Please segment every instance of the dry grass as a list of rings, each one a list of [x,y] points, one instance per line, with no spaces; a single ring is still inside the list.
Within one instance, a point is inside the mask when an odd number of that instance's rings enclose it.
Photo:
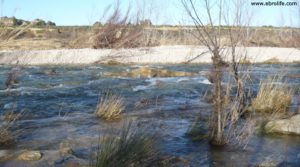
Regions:
[[[94,37],[93,48],[97,49],[104,48],[112,48],[116,49],[121,48],[133,48],[141,46],[141,41],[143,33],[143,25],[139,23],[138,13],[137,12],[135,20],[136,21],[132,22],[134,18],[133,19],[130,15],[130,8],[128,8],[127,13],[123,14],[121,10],[120,9],[120,4],[118,0],[117,3],[112,13],[108,18],[104,26],[97,32],[96,33]]]
[[[239,60],[239,64],[250,65],[251,63],[251,61],[245,57]]]
[[[300,61],[293,61],[294,64],[300,64]]]
[[[21,117],[22,112],[19,114],[15,114],[16,117],[13,116],[13,112],[9,112],[8,114],[4,116],[4,120],[3,123],[1,119],[0,124],[0,148],[4,147],[8,147],[12,145],[14,143],[16,134],[11,131],[11,129],[13,126],[16,120]],[[0,32],[0,47],[4,46],[9,42],[15,39],[16,39],[23,34],[26,29],[27,31],[28,26],[24,26],[20,29],[16,29],[8,30],[7,27],[2,28]],[[11,72],[9,74],[5,83],[5,84],[7,88],[11,88],[13,85],[17,83],[18,73],[19,72],[18,68],[12,68]]]
[[[20,68],[16,67],[14,68],[12,68],[10,72],[8,74],[5,84],[7,89],[13,88],[18,82],[18,80],[20,73]]]
[[[190,137],[191,137],[192,141],[200,141],[206,139],[210,138],[209,137],[209,135],[207,133],[207,128],[208,130],[207,126],[203,120],[201,121],[198,117],[191,125],[188,130],[186,134]]]
[[[271,58],[263,62],[263,64],[279,64],[280,62],[280,60],[276,58]]]
[[[1,49],[15,49],[24,50],[39,49],[37,50],[46,49],[78,48],[88,48],[92,46],[95,41],[90,37],[95,37],[104,31],[103,27],[109,31],[108,25],[105,25],[98,28],[90,27],[77,27],[77,26],[49,28],[28,28],[18,35],[18,37],[6,42],[0,46]],[[149,27],[133,25],[127,26],[132,28],[126,30],[126,24],[124,26],[124,31],[139,30],[132,34],[137,34],[138,38],[133,37],[133,40],[139,39],[134,43],[141,46],[171,45],[196,45],[200,44],[199,41],[192,36],[196,31],[195,27],[173,26],[151,26]],[[276,29],[267,31],[263,28],[250,28],[249,39],[251,41],[246,41],[246,46],[265,46],[288,47],[294,47],[299,48],[299,35],[290,36],[290,34],[300,34],[299,30],[293,29]],[[9,35],[9,32],[17,28],[10,28],[11,30],[6,30],[7,28],[0,28],[0,33],[5,36]],[[221,29],[222,33],[220,34],[225,34],[226,29]],[[222,35],[221,39],[227,40],[226,36]],[[123,34],[129,37],[129,36],[130,35]],[[116,32],[115,30],[110,32]],[[133,28],[138,27],[140,28]]]
[[[4,120],[8,122],[13,122],[21,118],[22,114],[23,113],[16,114],[18,113],[14,113],[13,111],[9,111],[5,113],[4,116]]]
[[[153,101],[150,99],[145,98],[141,98],[140,100],[135,103],[135,108],[142,108],[151,104],[153,104]]]
[[[96,160],[91,166],[98,167],[119,166],[130,167],[139,166],[143,166],[152,162],[156,156],[155,141],[156,138],[154,134],[147,133],[141,128],[134,126],[132,122],[130,122],[124,125],[123,125],[121,129],[117,131],[117,135],[115,136],[103,137],[100,141],[99,146],[97,151]]]
[[[55,49],[60,49],[65,48],[68,46],[64,43],[68,43],[63,40],[53,39],[17,39],[19,40],[15,40],[7,41],[5,44],[1,45],[0,44],[0,49],[5,50],[38,50]]]
[[[291,103],[292,97],[293,92],[291,88],[286,87],[286,86],[285,82],[281,83],[281,79],[277,78],[279,77],[273,77],[275,78],[265,80],[260,83],[260,88],[258,94],[256,98],[252,100],[252,108],[256,111],[260,112],[277,113],[285,112],[289,109],[288,108]]]
[[[23,112],[16,114],[13,112],[6,112],[8,113],[4,114],[4,121],[0,127],[0,148],[5,147],[3,148],[9,147],[15,143],[15,139],[17,136],[18,135],[16,131],[13,131],[11,130],[17,120],[22,117],[23,113]]]
[[[96,111],[96,115],[100,118],[110,121],[118,119],[121,117],[121,114],[124,110],[125,106],[124,104],[124,100],[121,96],[110,93],[106,93],[103,98],[102,97],[99,103],[98,103]]]
[[[13,142],[14,144],[15,139],[14,135],[11,133],[8,127],[0,127],[0,147],[5,147],[10,146]]]
[[[227,128],[228,132],[225,134],[227,135],[226,138],[230,145],[234,147],[240,146],[244,149],[246,148],[250,140],[255,132],[255,127],[257,123],[257,121],[256,120],[251,118],[251,116],[250,116],[245,119],[241,119],[237,122],[233,124],[229,124],[228,129]]]
[[[112,48],[116,49],[121,48],[135,48],[141,46],[140,41],[142,34],[142,28],[136,25],[133,26],[121,25],[121,23],[117,23],[113,24],[109,24],[102,29],[101,30],[94,38],[93,48],[97,49],[106,48]]]

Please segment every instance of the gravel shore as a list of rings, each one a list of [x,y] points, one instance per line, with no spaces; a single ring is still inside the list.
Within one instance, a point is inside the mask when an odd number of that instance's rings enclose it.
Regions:
[[[211,63],[211,56],[205,47],[188,46],[179,45],[175,46],[163,46],[147,48],[127,49],[116,50],[106,49],[95,50],[93,49],[71,49],[49,50],[38,50],[22,51],[18,50],[14,51],[0,51],[0,64],[10,64],[31,65],[82,65],[98,63],[106,63],[110,61],[116,61],[122,63],[134,63],[138,64],[157,63],[184,63],[192,60],[191,63]],[[300,50],[295,48],[286,48],[264,47],[248,47],[244,48],[237,48],[237,53],[240,55],[247,55],[247,59],[241,58],[245,61],[248,61],[254,63],[264,63],[273,60],[278,61],[281,63],[287,63],[300,62]],[[230,60],[230,49],[224,49],[222,53],[227,55],[226,60]],[[200,55],[197,59],[193,60],[195,56]]]

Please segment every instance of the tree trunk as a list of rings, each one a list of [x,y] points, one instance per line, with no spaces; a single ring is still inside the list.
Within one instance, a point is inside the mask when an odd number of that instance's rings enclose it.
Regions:
[[[213,64],[213,68],[214,88],[214,109],[213,118],[211,124],[212,132],[211,137],[213,144],[218,145],[222,145],[225,143],[224,138],[224,130],[222,113],[223,109],[222,100],[223,100],[221,83],[223,75],[223,70],[222,72],[223,67],[223,63],[221,58],[219,54],[219,50],[217,47],[213,52],[213,58],[212,56]]]

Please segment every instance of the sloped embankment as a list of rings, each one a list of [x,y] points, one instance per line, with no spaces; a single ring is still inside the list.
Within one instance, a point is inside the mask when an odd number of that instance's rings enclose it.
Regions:
[[[0,51],[0,64],[10,64],[33,65],[59,65],[68,64],[75,65],[86,64],[103,63],[111,61],[111,60],[123,63],[174,63],[174,64],[187,62],[191,59],[193,63],[211,63],[211,56],[207,51],[205,47],[198,47],[177,45],[179,46],[163,46],[148,48],[126,49],[117,50],[105,49],[98,50],[90,49],[72,49],[50,50],[15,51]],[[245,48],[237,48],[237,52],[241,55],[247,55],[247,58],[241,60],[242,62],[261,63],[287,63],[300,62],[300,50],[293,48],[258,47],[249,47]],[[193,58],[201,54],[195,61]],[[229,60],[231,56],[227,56]],[[225,50],[224,53],[228,53]]]

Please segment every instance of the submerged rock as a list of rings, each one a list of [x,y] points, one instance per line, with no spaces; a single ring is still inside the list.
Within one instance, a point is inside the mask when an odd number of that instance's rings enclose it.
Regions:
[[[194,75],[194,73],[177,71],[171,71],[164,69],[156,69],[148,67],[140,67],[140,68],[132,70],[129,72],[120,72],[112,73],[108,72],[103,74],[106,76],[124,77],[142,78],[160,77],[175,77],[190,76]]]
[[[154,166],[171,166],[170,164],[174,165],[175,166],[189,166],[189,160],[185,159],[187,158],[181,157],[173,156],[171,157],[162,157],[162,159],[158,160],[157,164]]]
[[[118,61],[114,60],[109,60],[109,62],[108,60],[106,64],[109,65],[115,66],[116,65],[121,65],[122,63]]]
[[[72,155],[67,155],[69,156],[65,156],[61,157],[54,162],[53,166],[58,166],[71,167],[75,167],[90,166],[88,162],[82,159],[76,157]]]
[[[51,69],[51,70],[46,72],[47,75],[50,76],[55,76],[59,74],[56,69]]]
[[[59,147],[59,151],[61,155],[64,155],[73,154],[73,151],[71,147],[70,146],[69,142],[65,141],[64,141],[60,143]]]
[[[20,155],[18,156],[18,160],[29,161],[37,161],[41,159],[42,157],[42,155],[40,151],[26,151],[24,152]]]
[[[11,156],[8,150],[0,150],[0,161],[3,161],[9,159]]]
[[[276,157],[269,156],[263,159],[265,160],[263,161],[259,164],[256,166],[261,167],[275,167],[280,165],[283,161],[283,157],[280,156]]]
[[[300,135],[300,114],[296,115],[291,117],[292,118],[277,120],[271,121],[267,123],[265,127],[265,131],[268,133],[273,133],[290,134],[295,134]]]

